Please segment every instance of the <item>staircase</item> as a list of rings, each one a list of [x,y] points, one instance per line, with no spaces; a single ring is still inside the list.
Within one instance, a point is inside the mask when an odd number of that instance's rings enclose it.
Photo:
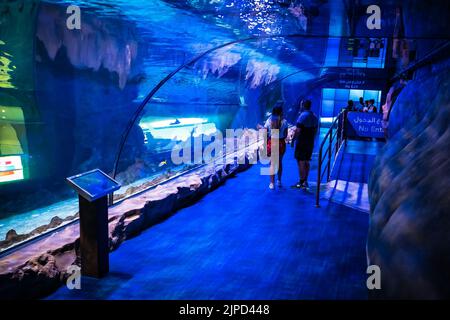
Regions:
[[[385,142],[353,140],[349,140],[346,146],[343,146],[337,156],[330,175],[330,179],[326,186],[320,194],[321,199],[326,199],[333,202],[342,204],[349,207],[368,213],[370,210],[370,206],[368,194],[368,183],[371,170],[375,161],[376,156],[384,145]]]

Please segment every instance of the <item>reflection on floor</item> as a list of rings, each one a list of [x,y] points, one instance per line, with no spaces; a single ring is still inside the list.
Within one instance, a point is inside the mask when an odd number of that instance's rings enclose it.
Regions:
[[[285,188],[272,191],[268,190],[268,178],[260,176],[260,167],[256,166],[232,179],[213,193],[208,194],[196,204],[180,211],[169,219],[126,242],[116,251],[111,254],[111,274],[100,280],[83,278],[81,290],[70,291],[64,287],[49,297],[49,299],[367,299],[365,248],[369,216],[344,206],[323,201],[321,209],[314,208],[314,194],[288,188],[297,181],[297,170],[290,147],[285,160]]]

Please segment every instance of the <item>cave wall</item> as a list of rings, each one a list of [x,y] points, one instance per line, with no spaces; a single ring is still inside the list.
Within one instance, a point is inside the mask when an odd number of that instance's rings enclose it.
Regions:
[[[390,118],[389,131],[390,138],[382,153],[377,159],[370,177],[369,191],[371,206],[370,227],[368,239],[368,254],[369,264],[381,266],[382,289],[370,292],[374,298],[406,298],[421,299],[450,298],[450,156],[450,80],[448,76],[450,69],[450,59],[421,69],[400,94],[394,105]]]
[[[370,291],[371,298],[405,299],[429,299],[450,298],[450,165],[450,80],[448,76],[450,71],[450,62],[448,51],[440,55],[440,59],[417,70],[413,79],[409,81],[393,104],[389,119],[388,134],[389,138],[385,147],[377,158],[369,182],[369,194],[371,207],[370,222],[367,249],[369,264],[381,266],[381,290]],[[416,51],[416,60],[423,58],[430,52],[441,45],[450,32],[447,14],[450,2],[442,0],[434,0],[430,2],[410,1],[401,3],[403,15],[404,37],[408,39],[408,49]]]

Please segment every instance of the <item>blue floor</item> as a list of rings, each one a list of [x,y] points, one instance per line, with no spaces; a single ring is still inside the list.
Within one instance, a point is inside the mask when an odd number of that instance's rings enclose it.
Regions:
[[[227,181],[225,185],[208,195],[192,206],[181,210],[164,222],[147,230],[137,237],[127,241],[110,256],[111,273],[101,280],[83,278],[81,290],[71,291],[64,287],[49,297],[49,299],[367,299],[365,249],[368,224],[368,215],[341,205],[325,202],[320,209],[314,208],[314,193],[286,188],[273,191],[268,190],[268,178],[259,176],[259,165]],[[285,185],[289,186],[297,181],[297,169],[292,157],[292,151],[289,147],[285,162]]]
[[[330,180],[327,187],[322,195],[322,198],[368,213],[370,210],[370,203],[368,193],[368,184],[369,178],[376,156],[384,145],[384,142],[370,141],[354,141],[350,140],[345,148],[340,152],[332,169]]]
[[[373,155],[350,153],[341,153],[336,160],[336,163],[332,171],[330,179],[333,180],[341,180],[349,182],[366,183],[368,182],[369,177],[371,169],[375,160],[375,156]]]
[[[331,173],[331,180],[341,180],[349,182],[367,183],[369,178],[370,173],[377,154],[384,145],[384,142],[368,141],[355,141],[349,140],[344,152],[339,153],[338,157]]]

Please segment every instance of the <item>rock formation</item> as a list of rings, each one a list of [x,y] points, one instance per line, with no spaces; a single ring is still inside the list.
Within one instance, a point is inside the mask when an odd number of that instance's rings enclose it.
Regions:
[[[450,141],[450,80],[448,76],[450,69],[450,60],[422,70],[408,84],[399,96],[392,109],[389,125],[389,141],[376,162],[371,176],[369,188],[371,207],[371,218],[368,242],[368,252],[369,264],[381,266],[382,291],[372,292],[374,298],[430,299],[450,297]]]
[[[87,68],[97,72],[102,67],[111,72],[117,73],[120,87],[124,88],[131,71],[132,63],[136,59],[138,46],[132,30],[124,23],[119,23],[118,20],[112,21],[105,19],[98,19],[91,15],[83,13],[80,30],[69,30],[66,26],[66,21],[68,17],[65,11],[66,7],[47,4],[41,4],[39,12],[36,32],[38,39],[44,43],[48,55],[53,61],[56,57],[58,52],[64,47],[68,58],[71,64],[77,68]]]

